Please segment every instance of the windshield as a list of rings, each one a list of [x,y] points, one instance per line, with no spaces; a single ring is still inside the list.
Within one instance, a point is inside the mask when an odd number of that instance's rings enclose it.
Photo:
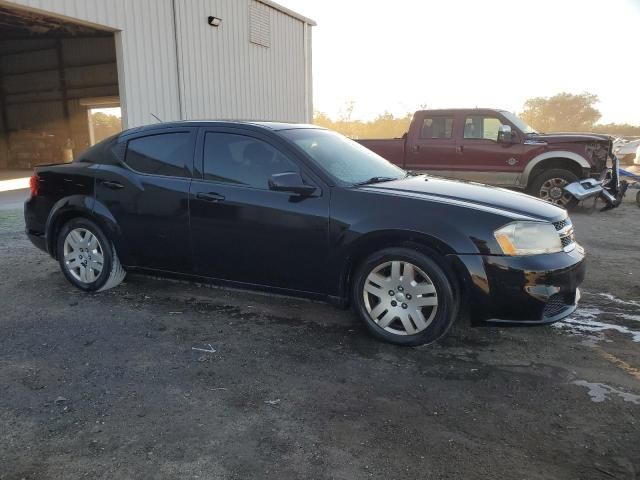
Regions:
[[[504,111],[500,111],[504,116],[519,129],[526,134],[535,133],[539,133],[531,127],[525,122],[517,116],[510,112]]]
[[[404,178],[408,173],[361,145],[335,132],[318,129],[298,129],[279,132],[284,136],[301,148],[324,170],[336,179],[342,182],[352,184],[365,183],[376,178],[381,181]]]

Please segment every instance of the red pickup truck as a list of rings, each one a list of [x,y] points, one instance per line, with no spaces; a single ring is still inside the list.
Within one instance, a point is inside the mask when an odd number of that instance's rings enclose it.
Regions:
[[[578,180],[591,177],[598,178],[607,168],[607,162],[612,154],[612,139],[607,135],[568,133],[538,133],[515,115],[504,110],[486,109],[421,110],[414,114],[408,133],[398,139],[359,140],[360,143],[390,161],[408,170],[500,186],[525,190],[536,196],[566,208],[576,201],[572,195],[564,190],[565,186]]]

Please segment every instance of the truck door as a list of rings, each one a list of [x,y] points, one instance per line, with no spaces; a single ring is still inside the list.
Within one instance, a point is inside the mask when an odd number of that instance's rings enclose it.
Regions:
[[[463,128],[458,142],[455,178],[502,186],[516,186],[523,169],[521,162],[523,151],[522,140],[517,129],[496,112],[480,113],[473,112],[462,115],[459,121]],[[501,125],[510,125],[512,130],[512,142],[498,142],[498,132]]]
[[[449,114],[434,114],[426,113],[422,116],[417,115],[414,121],[406,143],[407,147],[405,169],[439,175],[444,175],[447,171],[451,170],[451,166],[457,158],[456,149],[456,143],[454,135],[454,116]]]

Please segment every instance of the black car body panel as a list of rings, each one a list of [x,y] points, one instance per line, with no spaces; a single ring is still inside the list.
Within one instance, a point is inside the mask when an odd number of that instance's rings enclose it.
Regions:
[[[189,212],[188,199],[191,180],[186,178],[159,177],[139,174],[123,166],[101,165],[96,178],[96,205],[99,211],[104,211],[105,216],[117,231],[118,243],[125,244],[136,266],[140,267],[179,271],[185,267],[185,273],[192,273],[192,261],[189,240]],[[117,190],[110,189],[108,181],[121,185]],[[166,250],[170,245],[171,255],[166,255]]]
[[[316,194],[301,199],[288,193],[257,189],[203,179],[203,145],[205,136],[209,133],[226,133],[260,139],[279,151],[286,151],[289,156],[295,155],[280,138],[263,131],[236,127],[203,128],[199,137],[195,163],[197,172],[193,179],[189,201],[191,228],[191,241],[194,258],[195,273],[204,276],[215,275],[229,281],[283,288],[296,284],[297,290],[319,294],[327,294],[326,258],[328,249],[327,234],[330,191],[321,187],[321,180],[304,164],[299,164],[302,173],[308,183],[317,186]],[[221,201],[211,201],[211,197],[197,198],[204,195],[218,197]]]
[[[420,176],[369,185],[339,185],[281,131],[317,127],[289,124],[237,122],[179,122],[131,129],[92,148],[72,164],[38,167],[39,192],[25,203],[26,231],[35,245],[55,256],[56,231],[67,219],[80,215],[94,219],[112,241],[125,268],[208,279],[298,295],[330,299],[344,305],[348,304],[350,280],[359,261],[367,254],[384,247],[402,245],[430,252],[454,275],[459,294],[468,300],[472,319],[543,323],[561,318],[575,309],[578,287],[584,276],[584,250],[579,246],[568,252],[518,257],[504,256],[492,232],[513,221],[559,222],[567,218],[566,211],[523,194],[479,184]],[[292,162],[306,185],[314,187],[312,194],[305,196],[236,184],[207,176],[204,162],[207,134],[224,134],[255,139]],[[169,175],[143,173],[132,168],[128,157],[136,140],[169,133],[184,133],[183,159],[173,166],[179,174]]]

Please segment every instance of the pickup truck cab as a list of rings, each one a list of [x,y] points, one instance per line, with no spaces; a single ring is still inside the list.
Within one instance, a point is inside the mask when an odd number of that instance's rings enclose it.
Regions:
[[[565,186],[578,180],[593,177],[598,178],[607,168],[607,160],[612,154],[612,139],[605,135],[573,133],[559,133],[547,134],[537,132],[514,114],[504,110],[488,109],[448,109],[419,111],[414,114],[409,131],[400,139],[358,140],[361,144],[401,167],[412,171],[445,177],[479,182],[492,185],[526,190],[531,194],[566,208],[576,201],[573,196],[564,190]]]

